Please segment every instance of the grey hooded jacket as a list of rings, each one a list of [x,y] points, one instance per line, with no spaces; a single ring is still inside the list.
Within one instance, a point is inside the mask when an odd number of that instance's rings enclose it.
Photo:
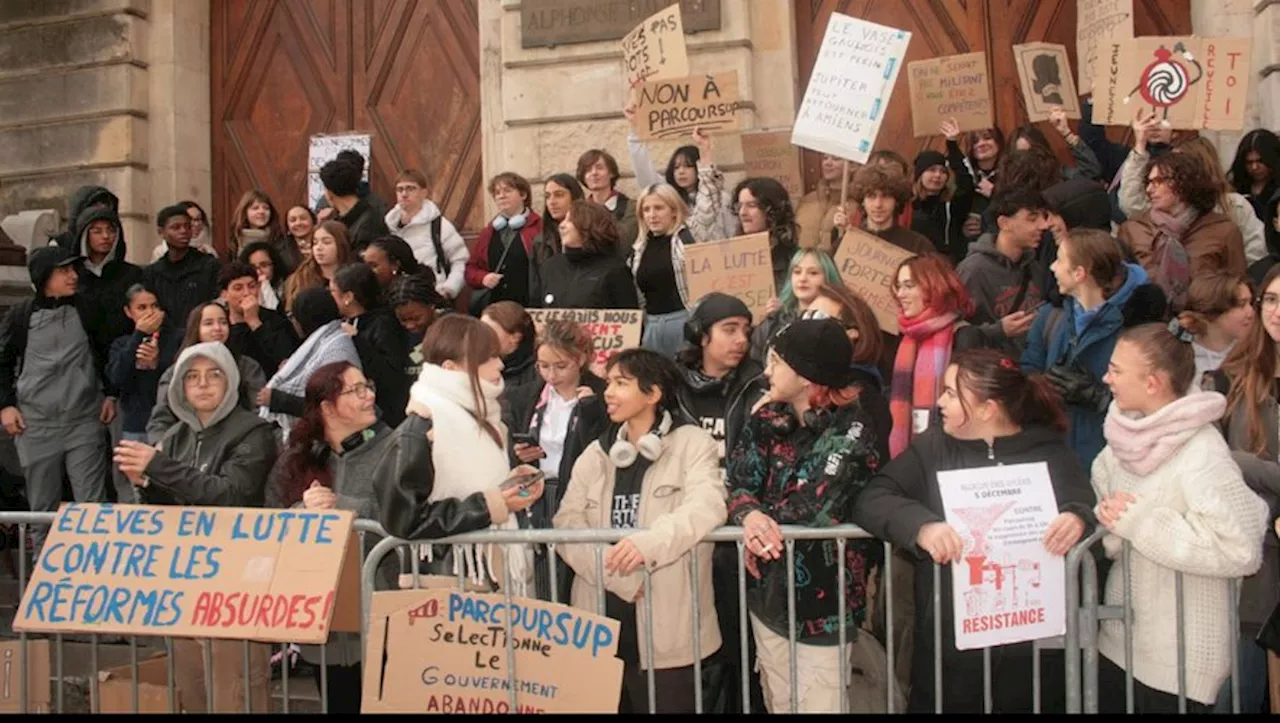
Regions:
[[[167,431],[158,446],[159,450],[145,471],[149,483],[141,491],[143,503],[218,506],[263,507],[265,487],[277,451],[274,432],[271,424],[237,405],[240,371],[229,350],[221,342],[195,344],[183,351],[174,366],[173,378],[179,381],[170,385],[167,392],[170,407],[180,422]],[[227,392],[206,425],[202,424],[186,397],[182,379],[198,357],[210,359],[221,369],[227,380]]]

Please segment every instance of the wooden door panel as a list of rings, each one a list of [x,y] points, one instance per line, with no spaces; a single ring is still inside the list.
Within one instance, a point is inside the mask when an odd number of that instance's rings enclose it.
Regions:
[[[232,210],[244,191],[259,186],[271,196],[282,214],[290,206],[305,202],[309,137],[315,133],[366,132],[373,134],[371,181],[375,191],[391,203],[393,177],[405,167],[418,167],[436,182],[436,199],[459,227],[477,229],[483,226],[480,126],[478,14],[473,0],[219,0],[211,5],[214,204],[210,211],[215,243],[224,248]]]
[[[405,168],[423,169],[433,187],[433,197],[450,219],[460,226],[476,230],[484,226],[482,189],[484,180],[481,159],[478,16],[474,2],[411,2],[407,0],[384,0],[378,3],[355,3],[355,55],[364,61],[355,68],[352,79],[357,127],[373,132],[371,178],[374,189],[390,201],[395,175]]]
[[[906,62],[965,52],[985,51],[991,80],[996,124],[1008,134],[1027,121],[1012,49],[1013,44],[1041,41],[1066,45],[1074,68],[1077,61],[1075,51],[1076,1],[1072,0],[809,0],[796,3],[797,48],[803,92],[817,55],[831,13],[836,12],[907,30],[913,34]],[[911,121],[907,73],[900,74],[876,148],[893,149],[910,160],[926,147],[941,148],[942,138],[914,139]],[[1135,0],[1135,31],[1137,35],[1190,34],[1190,0]],[[819,176],[820,154],[804,153],[804,175],[808,189],[813,187]],[[1046,134],[1064,159],[1068,158],[1065,144],[1045,125]],[[1127,134],[1124,128],[1110,128],[1107,135],[1120,142]]]

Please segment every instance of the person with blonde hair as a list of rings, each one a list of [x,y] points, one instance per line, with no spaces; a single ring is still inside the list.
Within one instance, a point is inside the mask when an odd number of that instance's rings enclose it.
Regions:
[[[1267,256],[1265,228],[1248,199],[1233,190],[1221,166],[1216,147],[1207,138],[1197,137],[1178,142],[1172,152],[1186,154],[1199,160],[1206,169],[1217,191],[1217,204],[1214,210],[1227,215],[1238,227],[1243,238],[1246,263],[1251,264]],[[1136,139],[1135,146],[1122,167],[1118,196],[1121,211],[1131,219],[1148,211],[1151,204],[1146,192],[1146,180],[1143,175],[1149,157],[1145,150],[1145,142],[1140,147]],[[1135,121],[1135,139],[1139,137],[1138,127],[1141,121]]]
[[[687,209],[676,187],[663,183],[646,187],[638,198],[639,230],[629,262],[642,308],[645,312],[645,328],[641,346],[673,359],[683,341],[683,326],[688,318],[688,308],[694,300],[689,298],[684,269],[685,247],[696,242],[686,225]]]

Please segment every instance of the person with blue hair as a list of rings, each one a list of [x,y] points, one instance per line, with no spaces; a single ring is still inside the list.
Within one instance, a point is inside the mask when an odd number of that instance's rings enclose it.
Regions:
[[[799,317],[818,296],[820,287],[824,284],[843,287],[843,282],[834,261],[830,255],[816,249],[802,249],[793,255],[790,262],[788,279],[776,299],[772,300],[767,308],[768,314],[754,330],[751,337],[751,358],[762,364],[764,363],[769,343],[776,332]]]

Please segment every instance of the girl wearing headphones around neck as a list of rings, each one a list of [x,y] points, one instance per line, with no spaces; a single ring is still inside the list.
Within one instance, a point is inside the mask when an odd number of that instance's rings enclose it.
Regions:
[[[510,300],[525,306],[530,305],[534,243],[543,230],[542,217],[530,208],[532,193],[529,181],[516,173],[503,172],[491,179],[488,190],[499,213],[480,234],[466,264],[464,275],[466,283],[476,291],[471,303],[473,315],[478,316],[484,306],[502,300]]]
[[[748,592],[747,599],[766,705],[771,714],[791,711],[788,585],[795,585],[795,622],[797,679],[804,682],[796,694],[797,712],[840,712],[841,666],[851,666],[852,641],[865,616],[865,574],[871,542],[851,541],[845,546],[845,610],[838,609],[838,546],[835,540],[795,542],[795,580],[788,578],[784,540],[779,525],[828,527],[848,522],[854,499],[887,457],[886,440],[877,438],[877,425],[860,400],[862,389],[849,370],[854,348],[842,325],[831,319],[801,319],[783,328],[773,339],[765,372],[770,382],[769,401],[751,416],[727,460],[730,520],[744,529]],[[846,627],[846,645],[838,646],[841,620]]]
[[[712,579],[712,544],[697,543],[727,519],[716,441],[697,425],[683,423],[676,401],[677,373],[671,361],[652,351],[631,349],[612,357],[606,368],[605,406],[611,424],[579,457],[553,523],[556,529],[636,529],[604,552],[604,581],[598,581],[594,544],[560,544],[557,551],[575,573],[570,604],[621,621],[618,655],[626,664],[620,713],[648,711],[648,669],[653,668],[658,695],[656,713],[695,713],[694,664],[700,658],[705,678],[722,641],[715,612]],[[597,609],[597,582],[608,591],[604,610]],[[642,601],[645,575],[651,579],[650,600]],[[697,554],[697,581],[691,580],[692,554]],[[702,614],[696,621],[692,614],[695,594]],[[647,644],[647,630],[652,630],[652,651]]]

